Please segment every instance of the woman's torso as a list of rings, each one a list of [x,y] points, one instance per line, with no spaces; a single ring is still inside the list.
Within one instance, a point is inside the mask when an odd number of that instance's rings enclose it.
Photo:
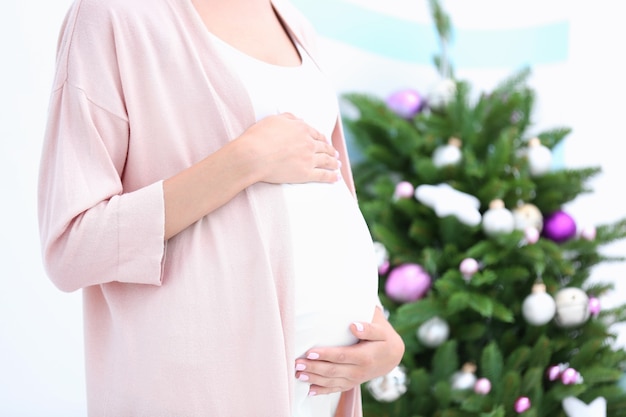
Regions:
[[[333,184],[321,183],[281,184],[288,211],[287,223],[291,233],[295,289],[295,357],[302,357],[308,349],[318,346],[350,345],[357,341],[348,328],[353,321],[371,321],[376,303],[377,276],[371,237],[355,199],[344,182],[340,181]],[[339,115],[336,97],[331,85],[305,51],[298,46],[302,62],[299,66],[288,67],[272,65],[249,56],[214,37],[225,60],[229,61],[247,88],[258,120],[274,114],[289,112],[302,119],[329,138]],[[295,386],[294,417],[313,417],[332,416],[339,394],[308,398],[308,384],[298,381]]]

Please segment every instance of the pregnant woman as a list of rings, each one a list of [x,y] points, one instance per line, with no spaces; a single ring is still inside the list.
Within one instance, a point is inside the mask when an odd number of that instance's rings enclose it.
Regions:
[[[359,384],[389,371],[400,361],[404,345],[384,317],[377,300],[377,276],[371,238],[356,202],[335,94],[316,61],[315,36],[309,25],[288,2],[263,0],[76,0],[68,12],[61,33],[40,170],[39,195],[40,228],[45,266],[52,281],[63,291],[83,290],[88,416],[161,417],[304,417],[361,416]]]

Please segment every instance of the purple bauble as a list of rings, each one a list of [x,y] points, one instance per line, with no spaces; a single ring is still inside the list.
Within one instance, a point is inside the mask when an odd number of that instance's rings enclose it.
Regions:
[[[474,388],[475,393],[479,394],[480,395],[488,395],[491,390],[492,386],[490,381],[486,378],[481,378],[476,381]]]
[[[405,181],[402,181],[396,184],[394,195],[394,199],[413,198],[415,190],[413,185],[409,182]]]
[[[388,296],[395,301],[400,302],[411,302],[422,298],[429,289],[431,285],[431,279],[427,272],[419,265],[410,263],[408,264],[403,264],[395,268],[390,272],[385,284],[385,291]]]
[[[601,311],[601,305],[600,300],[596,297],[591,296],[593,297],[589,297],[589,311],[592,316],[598,316]]]
[[[560,365],[553,365],[548,368],[547,372],[547,376],[550,381],[555,381],[560,378],[562,370]]]
[[[561,376],[561,380],[564,385],[568,385],[577,384],[583,381],[581,379],[580,373],[573,368],[567,368],[562,372]]]
[[[524,233],[525,239],[528,244],[536,244],[540,237],[540,232],[534,227],[528,227],[524,229]]]
[[[529,398],[527,397],[519,397],[516,401],[514,405],[515,411],[520,414],[523,413],[528,410],[531,406],[531,402]]]
[[[382,275],[386,274],[389,270],[390,266],[390,262],[386,260],[378,267],[378,272],[381,276]]]
[[[568,214],[561,210],[558,210],[547,217],[544,221],[543,235],[548,238],[558,243],[561,243],[575,236],[577,232],[577,227],[573,218]]]
[[[475,259],[471,258],[465,258],[460,264],[459,269],[463,276],[465,280],[469,280],[480,268],[479,263]]]
[[[401,117],[409,119],[415,116],[421,109],[423,105],[423,99],[417,91],[410,89],[406,89],[395,92],[389,96],[386,102],[387,106],[395,113]]]

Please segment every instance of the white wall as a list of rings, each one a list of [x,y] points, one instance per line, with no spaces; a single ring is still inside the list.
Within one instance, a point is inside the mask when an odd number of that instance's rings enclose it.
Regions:
[[[1,94],[0,109],[0,177],[3,192],[1,212],[3,238],[0,244],[0,256],[3,269],[0,284],[0,415],[15,417],[27,416],[74,417],[84,416],[84,399],[81,307],[80,293],[64,294],[51,285],[43,273],[39,252],[36,216],[36,181],[40,148],[49,91],[53,74],[56,34],[70,0],[24,2],[16,0],[4,1],[0,21],[0,43],[3,56],[0,81]]]
[[[0,281],[0,415],[15,417],[85,417],[84,398],[81,303],[80,293],[65,294],[59,291],[48,281],[41,267],[36,219],[36,187],[38,162],[50,84],[52,77],[57,33],[70,0],[6,0],[0,17],[0,44],[3,55],[0,82],[0,179],[4,194],[0,208],[4,237],[0,244],[0,260],[4,266]],[[625,171],[619,146],[624,139],[622,124],[626,86],[623,76],[626,69],[621,41],[626,38],[626,26],[620,21],[619,2],[599,0],[592,3],[553,1],[550,7],[538,0],[510,0],[504,9],[497,0],[448,0],[445,4],[458,28],[511,27],[525,20],[535,22],[565,17],[571,20],[570,42],[571,46],[568,62],[545,65],[537,69],[533,83],[541,86],[538,125],[566,125],[575,129],[562,154],[565,165],[601,165],[605,173],[594,182],[595,195],[579,199],[569,210],[580,222],[594,224],[613,221],[626,215],[620,192]],[[339,91],[361,91],[384,95],[396,89],[410,87],[425,89],[435,78],[431,69],[398,59],[386,59],[324,37],[321,44],[326,50],[330,73]],[[428,22],[425,1],[389,0],[379,12],[405,19]],[[600,266],[594,274],[601,280],[614,280],[619,291],[604,299],[606,305],[625,300],[626,288],[622,279],[626,274],[624,264]],[[460,77],[474,80],[478,88],[488,88],[510,72],[510,68],[459,68]],[[371,0],[349,0],[357,6],[381,9],[383,2]],[[626,253],[625,244],[619,243],[607,249],[612,253]],[[325,1],[306,0],[322,6]]]

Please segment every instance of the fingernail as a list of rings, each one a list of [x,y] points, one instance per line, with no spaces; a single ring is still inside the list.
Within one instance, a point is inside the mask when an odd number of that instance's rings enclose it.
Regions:
[[[297,378],[301,381],[307,381],[309,380],[309,376],[304,374],[302,374]]]
[[[354,324],[357,330],[358,331],[360,332],[364,330],[364,327],[362,323],[358,322],[354,322],[353,324]]]
[[[336,181],[338,182],[342,180],[342,175],[340,171],[336,171],[337,173],[337,179]]]
[[[297,364],[296,365],[295,370],[298,371],[302,371],[306,369],[306,365],[304,364],[299,363]]]
[[[315,391],[309,391],[308,397],[309,396],[313,396],[317,395],[317,392]]]
[[[320,356],[319,354],[315,352],[312,352],[307,355],[307,359],[309,359],[314,360],[319,358]]]
[[[338,158],[339,158],[340,155],[338,151],[336,149],[335,152],[335,157]]]

